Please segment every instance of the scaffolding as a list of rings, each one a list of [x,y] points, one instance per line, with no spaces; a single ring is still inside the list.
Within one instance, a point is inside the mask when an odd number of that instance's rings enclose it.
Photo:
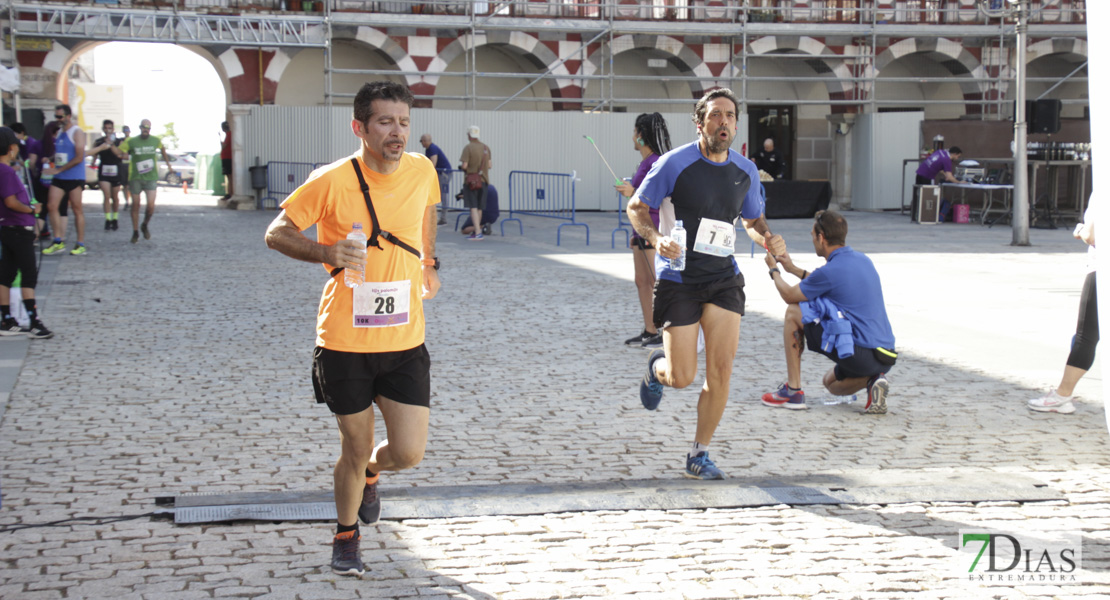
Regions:
[[[619,82],[682,82],[694,89],[709,84],[733,88],[744,103],[831,106],[834,112],[873,112],[879,108],[950,104],[976,105],[981,118],[1003,118],[1009,103],[1001,91],[1009,84],[1013,26],[999,19],[990,19],[953,0],[908,0],[891,9],[860,0],[611,0],[463,2],[458,0],[389,1],[331,0],[322,3],[321,11],[293,12],[287,4],[301,0],[268,0],[245,7],[227,6],[227,0],[182,0],[160,5],[80,6],[42,2],[9,3],[6,8],[13,48],[17,37],[119,41],[165,42],[200,45],[288,48],[321,47],[324,53],[325,104],[354,94],[333,90],[335,74],[451,78],[464,79],[463,95],[417,95],[418,101],[459,100],[470,110],[491,102],[498,111],[512,102],[557,103],[595,113],[648,104],[689,105],[690,98],[647,98],[616,95]],[[334,66],[334,28],[364,26],[386,31],[421,29],[457,32],[465,45],[463,70],[342,69]],[[687,74],[659,76],[620,73],[614,61],[619,36],[678,36],[719,40],[729,48],[728,64],[719,75]],[[992,40],[983,50],[998,59],[979,74],[951,73],[922,77],[877,77],[874,52],[886,41],[906,38],[933,39],[943,38]],[[578,37],[578,47],[542,71],[505,73],[485,70],[480,63],[477,40],[488,32],[525,32],[537,36],[554,34]],[[971,84],[988,91],[979,98],[910,100],[879,100],[878,86],[895,83],[946,84]],[[852,53],[811,53],[787,50],[753,54],[752,43],[767,36],[849,39]],[[1061,19],[1029,24],[1030,38],[1087,38],[1084,3],[1070,0]],[[829,84],[831,79],[846,90],[830,98],[752,98],[752,88],[764,83]],[[814,71],[812,76],[756,76],[750,71],[763,61],[802,61]],[[581,92],[581,97],[562,98],[524,95],[531,87],[556,80],[571,81]],[[512,94],[480,96],[481,80],[524,77],[530,81]],[[556,69],[570,59],[587,63],[591,46],[600,42],[596,73],[556,74]],[[1047,0],[1044,5],[1062,10],[1064,0]],[[1029,78],[1030,82],[1057,83],[1062,78]],[[1064,100],[1064,104],[1086,104],[1086,98]],[[1069,81],[1085,82],[1076,69]],[[596,84],[597,94],[586,94],[590,83]]]

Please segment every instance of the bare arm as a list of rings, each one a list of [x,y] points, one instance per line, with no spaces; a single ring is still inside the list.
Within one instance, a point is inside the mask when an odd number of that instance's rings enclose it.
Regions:
[[[640,200],[640,196],[636,195],[628,203],[626,212],[633,227],[639,235],[652,245],[661,256],[670,259],[677,258],[681,253],[682,249],[680,245],[668,236],[663,236],[656,228],[651,219],[649,206]]]
[[[29,214],[33,214],[34,212],[33,208],[22,203],[18,200],[16,196],[12,195],[13,196],[8,196],[3,199],[4,204],[8,209],[18,213]]]
[[[172,173],[173,169],[169,156],[164,147],[160,147],[161,154],[168,168]]]
[[[954,176],[952,172],[948,171],[943,171],[943,176],[946,181],[952,183],[960,183]]]
[[[757,219],[741,219],[745,231],[751,240],[769,250],[775,255],[783,255],[786,251],[786,247],[785,242],[781,236],[772,234],[767,223],[764,215],[760,215]]]
[[[790,285],[782,278],[781,273],[777,270],[776,257],[769,252],[765,255],[765,262],[771,270],[770,271],[771,277],[778,292],[783,300],[789,304],[796,304],[809,299],[800,291],[800,285]]]
[[[436,259],[437,211],[437,206],[433,204],[426,207],[422,239],[423,259]],[[435,297],[442,285],[434,265],[422,264],[423,288],[423,299],[431,299]]]
[[[292,258],[306,262],[321,263],[344,268],[355,265],[365,264],[365,249],[355,240],[341,240],[333,246],[324,245],[307,238],[296,224],[287,215],[283,209],[269,226],[265,235],[265,240],[268,247]]]
[[[1077,227],[1074,237],[1082,241],[1091,246],[1095,246],[1095,227],[1094,223],[1084,223],[1079,227]]]

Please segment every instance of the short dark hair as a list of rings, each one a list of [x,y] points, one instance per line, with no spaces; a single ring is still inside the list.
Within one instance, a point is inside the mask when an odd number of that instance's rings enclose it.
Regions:
[[[353,118],[361,123],[366,123],[372,118],[372,101],[377,100],[385,100],[403,102],[411,109],[414,103],[414,97],[411,91],[407,86],[389,81],[375,81],[364,84],[357,93],[353,105]]]
[[[951,146],[949,150],[949,155],[956,154],[961,154],[962,156],[962,150],[957,146]]]
[[[0,155],[7,155],[11,150],[12,145],[20,146],[20,142],[13,130],[7,127],[0,127]]]
[[[221,127],[223,131],[229,131],[230,127],[229,128],[229,124],[226,120],[221,123]]]
[[[54,110],[62,110],[64,114],[68,116],[72,115],[72,111],[71,107],[67,104],[59,104],[54,107]]]
[[[841,246],[845,244],[848,227],[845,219],[840,213],[834,210],[819,211],[815,214],[814,231],[824,236],[827,244],[835,246]]]
[[[717,88],[706,93],[697,103],[692,117],[693,121],[696,125],[702,125],[705,119],[708,103],[717,98],[725,97],[732,101],[738,116],[740,112],[740,100],[729,88]]]
[[[114,121],[110,119],[104,119],[102,123],[102,128],[103,126],[112,125],[114,128]]]
[[[10,128],[14,133],[19,134],[26,134],[26,128],[21,122],[11,123]]]

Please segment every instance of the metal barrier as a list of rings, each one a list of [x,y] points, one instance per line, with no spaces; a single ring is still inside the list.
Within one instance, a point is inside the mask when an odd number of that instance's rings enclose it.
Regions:
[[[557,232],[557,245],[561,245],[561,229],[566,226],[583,226],[586,230],[586,244],[589,245],[589,226],[575,221],[575,191],[576,171],[570,174],[516,171],[511,171],[509,175],[509,218],[501,221],[501,232],[504,237],[505,222],[517,221],[522,236],[523,232],[522,221],[514,215],[526,215],[570,221],[559,225]]]
[[[629,246],[631,234],[631,223],[625,219],[626,214],[625,209],[625,197],[618,190],[617,195],[617,213],[618,223],[617,227],[612,230],[611,235],[611,249],[615,249],[615,237],[618,231],[623,231],[625,235],[625,247]]]
[[[316,166],[311,163],[303,163],[271,161],[267,163],[267,194],[259,202],[259,208],[265,208],[268,200],[273,200],[275,210],[279,207],[282,200],[298,188],[306,180]]]

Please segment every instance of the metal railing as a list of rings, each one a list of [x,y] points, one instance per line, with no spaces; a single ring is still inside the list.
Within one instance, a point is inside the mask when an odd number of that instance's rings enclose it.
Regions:
[[[505,223],[512,221],[517,222],[521,236],[523,233],[522,221],[515,215],[525,215],[569,221],[558,226],[557,233],[557,246],[561,244],[561,231],[564,226],[583,226],[586,230],[586,245],[589,246],[589,227],[584,223],[576,222],[575,203],[575,191],[576,173],[569,174],[520,171],[511,171],[509,175],[509,217],[501,221],[501,234],[505,236]]]
[[[267,188],[266,195],[259,200],[259,208],[266,208],[267,200],[273,200],[275,211],[280,205],[282,200],[303,184],[311,173],[318,166],[311,163],[271,161],[267,163]]]
[[[598,0],[508,0],[504,1],[414,0],[93,0],[79,3],[41,2],[37,5],[60,5],[159,11],[185,11],[215,15],[249,15],[253,13],[316,14],[325,12],[457,16],[479,19],[497,17],[610,21],[722,22],[731,23],[948,24],[983,24],[989,21],[974,4],[959,0]],[[1033,0],[1029,23],[1086,23],[1086,0]]]

